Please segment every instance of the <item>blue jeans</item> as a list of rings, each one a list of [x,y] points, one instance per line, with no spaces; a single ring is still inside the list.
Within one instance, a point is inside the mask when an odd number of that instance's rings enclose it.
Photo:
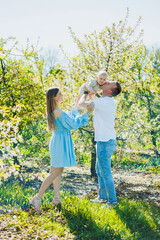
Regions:
[[[96,170],[98,178],[99,188],[99,198],[104,200],[108,200],[109,203],[116,203],[117,201],[115,188],[113,179],[111,171],[111,157],[113,154],[116,148],[116,140],[112,139],[111,139],[107,142],[105,142],[97,141],[97,157]]]

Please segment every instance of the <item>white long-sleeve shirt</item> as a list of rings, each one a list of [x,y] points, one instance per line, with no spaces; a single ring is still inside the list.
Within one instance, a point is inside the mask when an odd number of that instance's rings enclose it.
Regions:
[[[114,128],[114,124],[116,112],[116,107],[117,103],[114,99],[113,97],[109,97],[108,96],[104,97],[98,98],[92,101],[93,103],[94,101],[94,121],[95,137],[95,141],[100,141],[105,142],[110,140],[111,139],[116,139],[116,133]]]

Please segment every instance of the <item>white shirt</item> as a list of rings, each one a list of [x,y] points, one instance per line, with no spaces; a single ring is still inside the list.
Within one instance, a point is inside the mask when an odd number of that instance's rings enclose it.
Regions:
[[[114,127],[114,123],[116,112],[116,106],[117,102],[111,97],[109,97],[105,96],[107,97],[96,98],[98,99],[91,101],[94,102],[94,121],[95,137],[95,141],[99,141],[106,142],[110,140],[111,139],[116,139],[116,133]]]

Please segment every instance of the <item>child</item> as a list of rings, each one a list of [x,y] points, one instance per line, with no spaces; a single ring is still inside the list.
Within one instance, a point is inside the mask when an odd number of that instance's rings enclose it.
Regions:
[[[92,94],[96,94],[96,93],[101,90],[101,86],[105,84],[107,79],[107,72],[105,71],[100,71],[98,74],[97,78],[95,79],[88,80],[88,81],[81,85],[79,95],[77,99],[76,106],[77,106],[79,101],[81,97],[84,93],[88,93],[92,96],[91,97],[92,100],[93,96]]]

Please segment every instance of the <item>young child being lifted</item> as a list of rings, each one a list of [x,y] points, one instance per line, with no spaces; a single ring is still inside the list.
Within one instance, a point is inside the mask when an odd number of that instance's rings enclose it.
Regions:
[[[95,94],[99,91],[101,90],[101,86],[105,84],[107,79],[107,72],[105,71],[100,71],[97,76],[96,79],[93,79],[89,80],[83,84],[82,84],[80,88],[79,95],[77,98],[76,106],[77,106],[79,101],[81,97],[84,93],[87,94],[89,94],[92,100],[94,98],[93,94]]]

